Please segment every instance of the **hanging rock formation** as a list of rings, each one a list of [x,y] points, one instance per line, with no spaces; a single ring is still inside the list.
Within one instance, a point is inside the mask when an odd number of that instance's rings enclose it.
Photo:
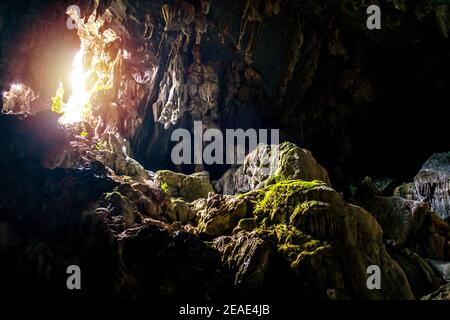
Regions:
[[[450,216],[450,193],[449,189],[450,173],[450,153],[441,153],[439,154],[435,154],[428,159],[414,179],[417,191],[421,199],[429,203],[431,207],[441,218],[445,219]]]

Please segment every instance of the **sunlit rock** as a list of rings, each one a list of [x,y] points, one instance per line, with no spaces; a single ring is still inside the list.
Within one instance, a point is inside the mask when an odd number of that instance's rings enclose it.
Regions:
[[[223,258],[235,272],[236,280],[251,276],[245,274],[247,260],[242,258],[242,252],[253,247],[259,240],[249,240],[255,236],[270,244],[274,254],[287,261],[291,271],[299,277],[298,288],[302,295],[320,297],[324,299],[345,299],[355,295],[369,299],[377,299],[395,297],[402,299],[412,299],[414,295],[403,271],[387,252],[382,241],[382,230],[374,218],[364,209],[346,203],[339,194],[321,181],[311,181],[292,180],[279,182],[251,192],[237,198],[243,198],[249,203],[253,203],[254,227],[248,234],[239,232],[231,237],[217,239],[216,244],[223,254]],[[367,267],[373,264],[379,265],[382,271],[385,287],[381,290],[367,291],[365,280]],[[264,278],[265,262],[255,269],[257,284],[263,282],[259,277]],[[254,257],[252,253],[248,257],[251,266],[253,259],[261,259],[261,254]]]
[[[199,234],[211,237],[216,237],[222,235],[229,234],[237,226],[239,221],[247,216],[247,204],[244,199],[239,197],[216,194],[210,194],[207,199],[202,209],[196,212],[198,221],[197,230]]]
[[[32,89],[21,83],[11,85],[10,91],[4,92],[2,98],[3,108],[3,112],[10,113],[22,113],[35,114],[36,110],[33,104],[36,98],[36,97]]]
[[[155,173],[155,181],[166,193],[170,197],[178,198],[177,197],[182,198],[188,202],[194,201],[200,198],[206,198],[210,192],[214,192],[207,172],[202,172],[186,175],[166,170],[162,170]]]
[[[227,194],[243,193],[251,190],[260,188],[277,181],[301,179],[306,181],[319,180],[323,181],[330,185],[330,183],[327,171],[319,164],[315,160],[310,151],[298,147],[291,143],[283,143],[280,145],[259,145],[255,150],[245,157],[243,165],[238,168],[233,168],[226,172],[222,178],[215,183],[216,189],[220,192]]]

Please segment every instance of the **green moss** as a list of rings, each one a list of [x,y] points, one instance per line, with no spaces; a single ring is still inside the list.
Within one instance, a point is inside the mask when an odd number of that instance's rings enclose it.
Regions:
[[[291,265],[293,267],[297,266],[306,259],[323,252],[323,250],[327,250],[331,247],[325,242],[320,240],[312,239],[312,237],[303,233],[295,227],[284,224],[276,224],[268,227],[260,226],[254,230],[258,236],[272,244],[276,247],[277,252],[283,256]]]
[[[63,105],[64,89],[61,85],[57,90],[56,95],[51,98],[52,102],[52,106],[51,108],[53,112],[60,114],[62,114],[63,110]]]
[[[254,210],[254,214],[260,219],[265,217],[269,217],[271,222],[276,223],[285,223],[289,221],[290,216],[303,201],[301,194],[303,191],[327,185],[325,183],[317,180],[309,182],[300,180],[291,180],[289,181],[282,181],[259,190],[259,194],[257,197]]]
[[[170,192],[169,191],[169,186],[167,182],[163,182],[161,185],[161,189],[166,193]]]
[[[256,223],[254,218],[244,218],[239,221],[237,228],[240,230],[252,231],[256,227]]]
[[[119,192],[117,191],[113,191],[113,192],[105,194],[105,200],[109,201],[112,204],[117,206],[121,206],[124,201],[125,203],[128,199]]]
[[[318,240],[312,240],[300,245],[290,244],[282,244],[278,246],[278,252],[282,254],[290,261],[295,265],[298,265],[305,257],[309,257],[315,255],[328,248],[328,247],[325,243]]]
[[[307,248],[303,248],[306,249],[298,253],[295,260],[291,263],[291,267],[295,269],[296,268],[306,260],[319,256],[328,252],[331,248],[330,246],[322,242],[318,242],[311,245]],[[312,240],[315,241],[317,240]]]
[[[215,192],[209,180],[209,176],[204,173],[196,173],[191,175],[187,175],[167,170],[156,171],[155,180],[170,197],[181,197],[188,202],[191,202],[201,198],[206,198],[210,192]]]
[[[302,232],[294,227],[283,224],[277,224],[266,227],[268,226],[261,225],[255,229],[255,233],[259,236],[275,244],[301,244],[311,239],[311,237],[302,233]]]
[[[306,214],[311,211],[309,210],[314,210],[322,206],[326,206],[326,204],[322,202],[313,200],[314,201],[307,201],[299,204],[294,210],[289,219],[289,223],[295,226],[298,226],[298,221],[301,217],[302,215]]]

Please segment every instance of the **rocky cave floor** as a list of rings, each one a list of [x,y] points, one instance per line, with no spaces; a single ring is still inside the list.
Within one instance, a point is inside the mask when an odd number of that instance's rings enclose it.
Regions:
[[[450,167],[450,154],[436,154],[429,159],[411,183],[396,185],[366,179],[354,188],[352,203],[346,201],[330,184],[326,170],[318,164],[310,152],[289,143],[280,144],[280,159],[270,164],[270,174],[264,174],[255,158],[259,151],[273,152],[275,147],[261,145],[247,156],[243,165],[230,170],[219,180],[212,183],[207,172],[186,175],[166,170],[150,173],[124,153],[99,149],[95,143],[58,124],[58,114],[44,112],[33,116],[6,114],[0,115],[0,171],[0,281],[10,296],[29,294],[44,297],[93,297],[147,299],[154,301],[228,301],[238,297],[258,301],[313,299],[449,299],[450,230],[448,222]],[[82,291],[66,289],[66,267],[77,264],[82,270]],[[366,285],[368,265],[379,265],[381,274],[381,290],[369,290]],[[104,164],[108,161],[127,174],[117,174]]]

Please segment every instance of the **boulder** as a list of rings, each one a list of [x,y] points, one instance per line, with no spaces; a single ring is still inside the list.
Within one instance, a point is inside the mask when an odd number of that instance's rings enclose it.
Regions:
[[[138,217],[138,213],[136,212],[135,207],[131,201],[126,197],[117,191],[112,191],[114,192],[106,193],[104,197],[103,204],[109,212],[111,216],[115,217],[120,216],[124,218],[125,226],[127,227],[131,227],[138,221],[140,221],[140,217]]]
[[[286,142],[279,145],[267,145],[261,144],[253,151],[245,157],[243,165],[237,168],[232,168],[220,179],[215,184],[216,189],[221,193],[227,194],[244,193],[252,190],[261,188],[276,181],[301,179],[307,181],[320,180],[330,185],[328,174],[324,168],[319,164],[316,161],[309,150],[303,149],[291,143]]]
[[[179,222],[183,225],[193,221],[195,214],[191,209],[188,203],[181,199],[176,198],[172,198],[167,201],[169,201],[168,206],[166,210],[166,215],[170,222]]]
[[[102,140],[103,144],[100,147],[96,146],[95,154],[97,159],[114,171],[114,173],[120,176],[128,176],[137,181],[144,182],[148,181],[150,178],[149,173],[144,169],[142,165],[130,156],[131,152],[127,140],[123,138],[117,133],[106,133],[102,135]]]
[[[430,264],[426,260],[416,253],[408,249],[401,248],[395,245],[390,244],[386,246],[390,255],[400,266],[404,272],[413,291],[416,298],[419,298],[430,292],[437,290],[444,282],[440,274],[434,270]]]
[[[447,223],[434,214],[426,203],[406,199],[398,197],[381,197],[377,196],[366,202],[365,207],[376,219],[383,229],[383,237],[389,240],[393,240],[397,245],[410,248],[425,258],[431,258],[439,260],[444,260],[447,256],[449,251],[450,229]]]
[[[230,236],[222,236],[217,238],[213,241],[213,245],[221,255],[223,264],[229,268],[234,275],[234,285],[241,290],[249,291],[252,290],[257,291],[262,287],[266,279],[272,260],[272,247],[265,241],[258,236],[243,232]]]
[[[253,232],[273,246],[275,252],[287,262],[300,283],[298,290],[302,295],[318,297],[324,299],[345,299],[355,297],[366,299],[413,299],[414,295],[405,274],[396,261],[391,258],[382,242],[382,229],[374,218],[362,208],[346,203],[340,194],[321,181],[295,181],[282,181],[248,193],[242,196],[252,205],[257,226]],[[366,285],[367,268],[372,265],[379,265],[382,274],[383,290],[369,290]]]
[[[405,183],[395,188],[394,193],[393,195],[396,197],[405,198],[403,199],[418,201],[420,200],[414,182],[409,182],[411,183]]]
[[[214,192],[213,188],[210,182],[209,175],[207,172],[201,172],[187,175],[166,170],[156,172],[155,177],[155,181],[166,193],[170,197],[181,198],[187,202],[192,202],[198,199],[208,197],[209,192]]]
[[[155,219],[161,219],[162,209],[166,199],[164,192],[152,181],[148,181],[144,183],[130,181],[132,182],[123,182],[118,186],[118,191],[132,201],[135,206],[140,213],[145,216]]]
[[[200,210],[196,212],[198,218],[197,233],[205,236],[214,237],[229,234],[237,225],[240,220],[246,217],[247,213],[247,202],[241,197],[226,195],[214,194],[210,194]]]

